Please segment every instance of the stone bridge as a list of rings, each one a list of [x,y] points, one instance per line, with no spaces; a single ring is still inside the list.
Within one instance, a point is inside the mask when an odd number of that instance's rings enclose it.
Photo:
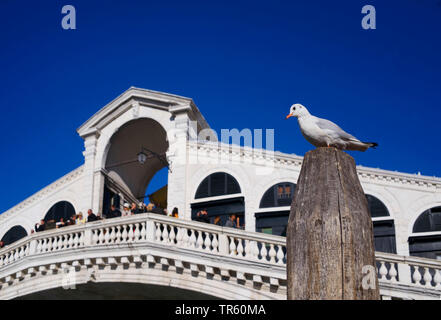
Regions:
[[[285,238],[276,236],[234,229],[147,213],[134,216],[105,220],[32,234],[9,246],[0,250],[0,299],[12,299],[63,288],[70,293],[74,287],[93,283],[102,284],[144,284],[154,288],[159,287],[196,293],[208,298],[234,299],[286,299],[286,257]],[[380,289],[383,299],[397,298],[406,299],[439,299],[441,295],[441,262],[436,260],[377,253],[377,260]]]

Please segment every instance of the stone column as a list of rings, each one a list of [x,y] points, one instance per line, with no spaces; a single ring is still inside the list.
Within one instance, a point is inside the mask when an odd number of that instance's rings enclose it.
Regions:
[[[189,210],[186,197],[187,187],[187,158],[188,124],[188,117],[184,112],[179,114],[175,115],[175,127],[167,132],[169,143],[169,148],[167,155],[171,171],[168,175],[168,209],[170,213],[174,207],[178,208],[180,217],[191,221],[191,210]]]
[[[95,159],[97,148],[97,140],[99,136],[99,133],[96,129],[82,136],[84,140],[85,151],[83,153],[85,162],[84,163],[84,181],[82,198],[81,205],[81,211],[87,215],[87,209],[93,209],[94,189],[95,171]]]

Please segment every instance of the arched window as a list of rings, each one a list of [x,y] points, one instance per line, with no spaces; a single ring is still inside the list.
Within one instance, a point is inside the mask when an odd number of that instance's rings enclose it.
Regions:
[[[390,214],[389,211],[382,201],[372,195],[366,194],[366,196],[370,213],[373,220],[373,226],[375,249],[376,251],[390,253],[396,253],[396,242],[394,220],[390,218]]]
[[[369,208],[371,215],[372,218],[390,216],[389,212],[386,206],[377,198],[371,195],[367,194],[366,195],[366,196],[368,203]]]
[[[6,233],[1,240],[5,245],[9,245],[27,236],[28,235],[25,229],[21,226],[14,226],[6,232]]]
[[[422,213],[417,219],[413,227],[413,233],[428,232],[432,232],[441,231],[441,207],[434,207]]]
[[[256,221],[256,231],[276,235],[286,236],[286,229],[290,211],[289,210],[275,210],[270,208],[286,207],[291,205],[292,200],[296,186],[296,184],[288,182],[281,182],[274,185],[265,192],[260,202],[259,209],[269,209],[267,210],[261,210],[255,213]]]
[[[75,210],[72,204],[66,201],[60,201],[51,207],[46,214],[44,218],[45,222],[54,220],[57,222],[62,218],[65,220],[69,218],[73,215],[75,214]]]
[[[435,207],[423,212],[417,219],[413,227],[413,233],[417,235],[409,237],[409,245],[410,255],[435,259],[441,259],[441,207]],[[433,234],[424,234],[418,235],[418,233],[424,233],[429,231]]]
[[[226,195],[233,194],[241,193],[241,189],[236,179],[232,176],[224,172],[218,172],[210,175],[202,181],[198,188],[196,192],[195,199]]]
[[[240,185],[234,177],[224,172],[218,172],[210,175],[204,179],[198,187],[196,192],[195,199],[205,199],[191,204],[192,212],[192,219],[197,219],[197,213],[202,210],[206,210],[211,221],[213,221],[215,217],[219,216],[221,220],[220,225],[224,225],[230,215],[235,214],[240,220],[240,228],[244,227],[245,222],[244,217],[245,208],[244,197],[234,196],[242,192],[241,191]],[[232,195],[223,199],[213,200],[209,199],[210,197],[223,196],[227,195]]]
[[[260,208],[266,208],[286,206],[290,206],[292,201],[292,197],[293,197],[296,185],[292,183],[286,182],[276,184],[267,190],[263,196],[260,202]]]

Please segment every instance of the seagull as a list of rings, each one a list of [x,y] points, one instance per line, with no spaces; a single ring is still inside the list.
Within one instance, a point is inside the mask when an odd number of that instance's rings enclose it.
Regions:
[[[338,125],[328,120],[316,117],[310,114],[306,107],[300,104],[295,104],[291,106],[289,115],[285,118],[288,119],[291,117],[297,117],[302,134],[308,142],[317,147],[334,147],[343,150],[350,150],[365,151],[369,148],[374,148],[378,146],[378,144],[373,142],[363,142],[341,129]]]

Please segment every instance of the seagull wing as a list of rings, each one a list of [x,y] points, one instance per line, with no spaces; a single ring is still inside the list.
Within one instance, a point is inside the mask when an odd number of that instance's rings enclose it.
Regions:
[[[358,139],[346,132],[337,125],[331,121],[325,119],[317,118],[316,116],[316,125],[330,136],[333,138],[337,139],[339,138],[343,140],[352,141],[359,141]]]

